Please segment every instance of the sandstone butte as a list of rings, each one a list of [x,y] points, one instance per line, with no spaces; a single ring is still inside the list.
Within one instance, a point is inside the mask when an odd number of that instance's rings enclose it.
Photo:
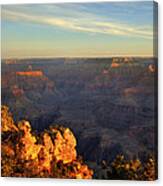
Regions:
[[[115,62],[114,61],[111,65],[111,68],[116,68],[120,66],[120,64]]]
[[[34,71],[20,71],[16,72],[16,75],[21,76],[26,76],[39,77],[43,76],[43,72],[41,70],[38,70]]]

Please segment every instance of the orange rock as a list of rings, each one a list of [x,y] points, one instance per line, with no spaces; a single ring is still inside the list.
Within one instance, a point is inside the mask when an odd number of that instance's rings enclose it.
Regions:
[[[38,157],[38,152],[40,151],[41,145],[37,145],[35,144],[36,142],[36,137],[31,134],[31,127],[29,122],[25,121],[22,121],[18,123],[18,126],[19,130],[23,132],[23,134],[21,138],[19,140],[19,144],[17,144],[17,152],[19,153],[20,159],[28,160],[32,160]]]
[[[76,159],[77,154],[76,151],[75,146],[76,148],[76,140],[72,132],[67,128],[68,129],[64,129],[63,128],[62,135],[60,131],[56,131],[56,139],[54,141],[54,155],[57,161],[63,161],[64,165],[65,164],[69,163]]]
[[[43,76],[43,72],[38,70],[39,71],[22,71],[16,72],[16,75],[21,76],[26,76],[39,77]]]
[[[4,132],[13,132],[18,131],[18,129],[14,123],[13,119],[10,112],[9,111],[8,107],[4,106],[2,106],[1,109],[1,131]]]
[[[5,164],[1,165],[3,166],[3,171],[2,175],[8,176],[25,177],[48,177],[67,178],[88,179],[92,178],[93,172],[88,166],[83,163],[81,159],[77,159],[76,144],[76,140],[73,134],[70,129],[62,127],[51,127],[50,130],[46,130],[42,135],[35,136],[32,132],[31,126],[29,122],[24,120],[19,122],[17,126],[14,125],[12,117],[8,115],[8,108],[3,106],[2,113],[3,125],[5,125],[5,130],[1,131],[15,138],[8,138],[8,141],[2,142],[2,159],[5,160]],[[16,172],[21,169],[23,172]],[[8,169],[4,168],[5,165]]]
[[[116,68],[120,66],[121,65],[115,62],[114,61],[111,65],[111,68]]]
[[[1,148],[2,152],[2,153],[7,154],[9,156],[14,156],[15,154],[13,147],[9,144],[2,144],[2,150]]]

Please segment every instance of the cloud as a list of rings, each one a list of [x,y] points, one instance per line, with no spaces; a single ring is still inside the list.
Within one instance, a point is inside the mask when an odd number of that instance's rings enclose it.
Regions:
[[[100,26],[101,29],[107,33],[111,33],[117,35],[131,36],[136,37],[140,37],[148,39],[152,39],[153,33],[152,31],[146,29],[131,27],[133,26],[117,24],[106,22],[97,22],[93,24]]]
[[[100,33],[101,34],[113,35],[118,36],[132,37],[148,39],[152,39],[153,37],[153,32],[151,27],[135,27],[128,24],[123,24],[111,21],[108,21],[105,19],[96,15],[88,13],[89,14],[84,14],[84,12],[80,12],[80,14],[78,11],[74,10],[74,12],[71,12],[71,17],[66,16],[54,15],[49,15],[37,14],[26,12],[16,11],[3,8],[2,9],[2,20],[20,21],[25,22],[35,23],[48,25],[62,28],[74,31],[86,32],[96,34]],[[57,10],[58,10],[58,7],[52,7]],[[74,13],[74,16],[72,16],[73,14]]]

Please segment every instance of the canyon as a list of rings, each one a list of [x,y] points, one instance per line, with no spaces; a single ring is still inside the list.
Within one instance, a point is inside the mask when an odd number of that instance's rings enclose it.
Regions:
[[[2,61],[2,104],[7,105],[13,114],[15,122],[24,119],[30,122],[32,127],[37,133],[47,128],[52,124],[55,124],[70,128],[76,136],[77,142],[77,149],[91,167],[95,162],[97,167],[103,159],[107,162],[112,161],[116,154],[125,154],[128,158],[138,157],[142,160],[148,154],[154,154],[157,147],[156,132],[157,125],[157,59],[153,58],[125,58],[77,58],[69,59],[65,58],[47,59],[25,59],[14,61],[14,63]]]

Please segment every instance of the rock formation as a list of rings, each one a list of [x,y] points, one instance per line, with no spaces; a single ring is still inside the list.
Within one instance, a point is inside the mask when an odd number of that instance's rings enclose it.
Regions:
[[[21,76],[28,76],[35,77],[39,77],[43,76],[43,72],[39,70],[35,70],[37,71],[20,71],[16,72],[16,75]]]
[[[84,164],[77,154],[75,147],[76,147],[76,140],[73,134],[69,128],[51,126],[50,129],[43,132],[39,135],[34,135],[32,132],[31,126],[29,122],[24,120],[19,122],[16,126],[6,106],[3,106],[2,109],[2,176],[27,177],[44,177],[65,178],[69,178],[88,179],[92,178],[93,172],[88,166]]]

